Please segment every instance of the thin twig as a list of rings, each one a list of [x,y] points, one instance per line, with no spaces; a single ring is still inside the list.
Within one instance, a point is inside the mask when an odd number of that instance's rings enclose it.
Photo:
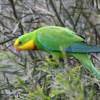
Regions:
[[[49,0],[50,3],[55,13],[57,18],[59,21],[61,25],[61,26],[65,26],[65,25],[60,16],[57,10],[53,1],[54,0]]]
[[[23,35],[24,32],[22,24],[17,15],[17,14],[14,2],[13,0],[9,0],[10,4],[11,2],[11,8],[12,6],[14,16],[19,23],[19,25],[18,25],[21,32]]]

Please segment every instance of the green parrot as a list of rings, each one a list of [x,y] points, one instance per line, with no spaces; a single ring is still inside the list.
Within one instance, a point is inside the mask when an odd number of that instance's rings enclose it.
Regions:
[[[40,50],[45,51],[49,53],[53,53],[51,54],[55,55],[60,58],[62,54],[62,50],[67,54],[74,57],[79,60],[82,65],[89,71],[93,74],[92,75],[98,79],[100,79],[100,73],[94,66],[90,58],[91,56],[90,57],[89,53],[99,53],[100,51],[100,47],[95,46],[91,46],[85,43],[83,38],[77,35],[76,34],[76,33],[69,29],[65,27],[64,29],[64,27],[56,26],[46,26],[39,28],[32,32],[30,32],[21,36],[17,39],[16,40],[14,44],[14,47],[18,50]]]

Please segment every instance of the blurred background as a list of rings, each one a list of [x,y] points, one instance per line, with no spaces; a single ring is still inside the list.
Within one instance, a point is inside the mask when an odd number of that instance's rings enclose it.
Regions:
[[[60,26],[67,27],[74,31],[79,35],[83,37],[88,44],[100,45],[100,0],[0,0],[0,100],[100,100],[100,81],[90,75],[91,74],[80,66],[82,66],[79,62],[72,58],[68,58],[68,60],[67,61],[63,63],[59,63],[55,61],[52,61],[46,57],[49,55],[44,52],[40,51],[24,51],[18,52],[14,49],[13,44],[16,38],[25,33],[33,31],[38,28],[43,26],[50,25],[55,25]],[[94,63],[98,70],[100,70],[100,58],[99,54],[93,54],[92,59]]]

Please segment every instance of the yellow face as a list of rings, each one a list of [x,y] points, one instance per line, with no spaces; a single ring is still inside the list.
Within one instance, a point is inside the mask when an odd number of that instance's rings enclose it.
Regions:
[[[33,40],[28,37],[27,39],[27,36],[24,36],[24,35],[20,37],[15,41],[14,46],[16,49],[16,50],[20,50],[18,51],[23,50],[30,50],[35,49],[35,44]]]

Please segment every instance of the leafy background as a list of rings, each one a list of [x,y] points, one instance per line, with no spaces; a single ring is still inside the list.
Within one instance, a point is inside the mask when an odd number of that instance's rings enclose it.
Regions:
[[[60,62],[59,64],[56,60],[52,60],[47,57],[50,55],[42,51],[38,51],[16,52],[16,51],[13,47],[14,40],[18,37],[24,33],[26,33],[34,30],[42,26],[49,25],[56,25],[66,27],[68,27],[74,31],[79,35],[85,38],[85,41],[89,44],[94,44],[99,45],[100,43],[100,1],[98,0],[0,0],[0,100],[99,100],[100,96],[100,81],[95,78],[92,76],[90,74],[87,70],[83,69],[82,65],[76,60],[72,58],[64,58],[65,62]],[[99,58],[100,58],[99,54],[93,54],[92,58],[95,65],[99,70],[100,68],[100,62]]]

